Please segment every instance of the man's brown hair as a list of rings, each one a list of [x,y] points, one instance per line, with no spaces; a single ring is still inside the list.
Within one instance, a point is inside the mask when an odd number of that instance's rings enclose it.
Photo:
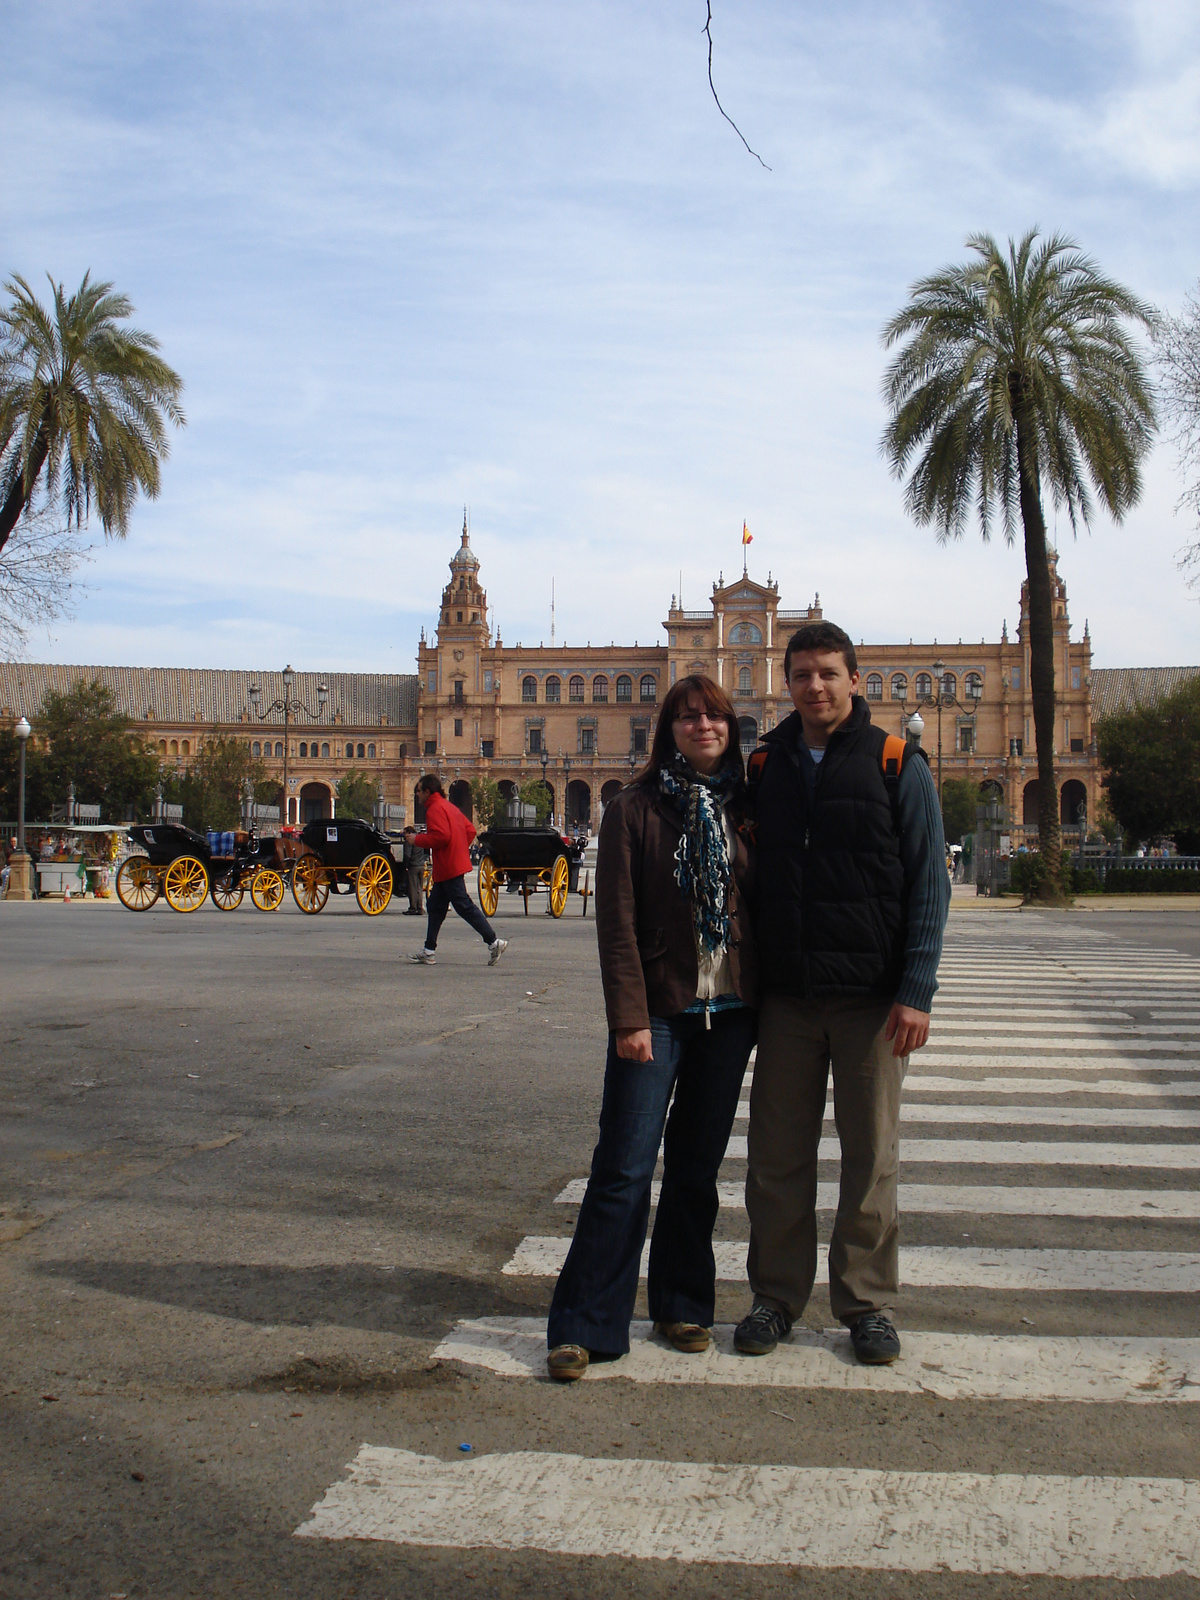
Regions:
[[[826,653],[841,653],[851,677],[858,672],[858,666],[855,648],[849,635],[835,624],[825,621],[806,624],[796,631],[788,641],[784,659],[784,672],[785,684],[790,683],[790,666],[792,655],[803,652]]]

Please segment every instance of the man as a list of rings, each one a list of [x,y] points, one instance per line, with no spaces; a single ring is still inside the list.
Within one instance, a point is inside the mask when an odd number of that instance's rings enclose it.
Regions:
[[[410,840],[406,839],[405,855],[406,869],[406,881],[409,904],[403,915],[419,916],[424,914],[424,871],[429,858],[428,852],[413,845]]]
[[[418,781],[418,792],[425,809],[425,831],[420,833],[410,825],[404,831],[412,846],[432,851],[432,886],[428,898],[428,922],[424,949],[410,958],[419,964],[433,966],[439,931],[450,907],[484,939],[489,949],[489,967],[497,964],[509,942],[498,938],[482,912],[469,897],[463,880],[470,869],[469,846],[477,830],[458,808],[447,801],[441,781],[436,774],[427,774]]]
[[[735,1346],[745,1355],[767,1355],[805,1309],[815,1280],[817,1163],[831,1065],[841,1157],[840,1199],[828,1256],[832,1314],[849,1327],[857,1359],[866,1364],[890,1364],[901,1349],[888,1309],[898,1289],[897,1179],[901,1087],[910,1053],[926,1044],[949,895],[940,807],[926,761],[911,747],[890,787],[883,770],[884,732],[871,724],[851,639],[832,623],[813,623],[792,635],[783,670],[796,711],[764,737],[767,754],[754,786],[760,887],[755,922],[763,995],[751,1099],[746,1197],[751,1229],[748,1268],[754,1308],[736,1329]]]

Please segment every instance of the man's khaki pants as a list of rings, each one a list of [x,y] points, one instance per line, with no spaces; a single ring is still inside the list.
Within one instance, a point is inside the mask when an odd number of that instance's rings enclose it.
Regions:
[[[780,1308],[793,1321],[801,1317],[812,1291],[817,1265],[817,1165],[830,1065],[833,1071],[835,1120],[841,1147],[840,1198],[829,1251],[830,1292],[833,1315],[844,1324],[889,1304],[898,1291],[898,1155],[901,1088],[908,1062],[894,1057],[883,1033],[891,1005],[883,1001],[846,1000],[808,1001],[769,996],[762,1005],[751,1095],[746,1199],[751,1229],[748,1262],[749,1280],[755,1298]]]

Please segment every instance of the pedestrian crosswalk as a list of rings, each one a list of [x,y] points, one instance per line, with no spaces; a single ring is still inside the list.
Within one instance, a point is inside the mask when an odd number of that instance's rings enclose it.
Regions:
[[[901,1361],[887,1370],[858,1367],[844,1330],[799,1329],[769,1358],[750,1361],[733,1353],[731,1324],[720,1324],[705,1356],[679,1355],[639,1322],[626,1359],[589,1368],[584,1383],[697,1386],[750,1398],[758,1391],[937,1396],[953,1429],[957,1404],[1003,1404],[1186,1408],[1200,1400],[1200,999],[1200,961],[1052,919],[952,921],[929,1048],[912,1059],[901,1121]],[[868,1454],[843,1468],[615,1459],[549,1451],[512,1451],[456,1464],[380,1446],[367,1446],[298,1532],[324,1538],[370,1538],[688,1561],[1134,1579],[1200,1571],[1200,1472],[1162,1479],[1053,1473],[939,1472],[934,1449],[925,1472],[892,1472]],[[544,1383],[544,1319],[482,1316],[459,1322],[433,1355],[514,1383]],[[501,1264],[503,1276],[553,1284],[587,1180],[580,1171],[558,1187],[540,1220]],[[746,1100],[727,1151],[714,1251],[722,1284],[745,1285],[747,1227],[744,1204]],[[830,1103],[819,1155],[818,1211],[825,1231],[837,1202],[838,1143]],[[941,1292],[973,1291],[971,1331],[942,1332],[931,1313]],[[1051,1302],[1058,1320],[1052,1336],[1014,1334],[1014,1303],[1032,1329]]]

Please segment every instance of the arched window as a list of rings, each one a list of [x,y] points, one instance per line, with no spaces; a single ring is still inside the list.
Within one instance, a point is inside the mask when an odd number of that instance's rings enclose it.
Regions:
[[[367,759],[373,759],[376,757],[376,747],[374,743],[368,743],[367,748]]]
[[[950,698],[955,697],[957,690],[957,680],[956,675],[950,672],[946,672],[942,677],[941,684],[941,693],[943,697]]]
[[[609,696],[609,679],[603,675],[599,675],[593,680],[592,693],[593,702],[600,702],[607,703]]]
[[[169,753],[172,755],[178,755],[179,751],[177,740],[171,740],[169,746]]]
[[[655,703],[657,696],[657,679],[652,674],[644,674],[640,680],[640,702],[645,703]]]
[[[356,749],[356,756],[359,760],[365,758],[365,743],[359,742]]]
[[[584,678],[580,675],[573,675],[569,681],[569,701],[575,703],[582,703],[584,699]]]
[[[545,686],[545,702],[557,704],[561,702],[561,680],[556,676],[551,676],[546,679]]]
[[[977,672],[970,672],[966,675],[965,684],[965,695],[968,700],[977,700],[982,698],[983,692],[983,684],[981,675]]]
[[[323,742],[321,746],[321,756],[324,758],[328,758],[330,753],[330,748],[329,744]]]
[[[535,703],[537,699],[537,681],[534,676],[530,675],[523,678],[522,683],[522,701],[526,703]]]
[[[345,754],[348,759],[353,758],[354,752],[354,746],[352,742],[347,742],[345,746]]]
[[[750,694],[752,690],[752,672],[750,666],[743,666],[739,668],[738,677],[738,692],[744,694]]]
[[[907,679],[905,674],[897,673],[892,676],[891,683],[891,695],[894,700],[905,700],[907,696]]]
[[[308,746],[306,742],[302,741],[299,746],[299,753],[300,757],[305,758],[308,756]]]
[[[616,678],[616,700],[618,702],[632,702],[632,679],[627,675],[622,674]]]
[[[284,750],[282,741],[276,741],[274,749],[274,754],[276,758],[283,758]]]
[[[167,741],[161,738],[158,742],[158,750],[159,754],[165,756],[167,753]]]
[[[190,753],[190,742],[184,739],[181,743],[181,752],[184,756],[188,756]]]
[[[866,678],[865,694],[868,700],[883,700],[883,680],[881,675],[877,673],[869,673]]]
[[[930,674],[923,672],[917,674],[915,680],[915,694],[918,699],[926,699],[932,696],[932,680]]]
[[[762,634],[757,625],[751,622],[745,621],[735,625],[730,631],[729,640],[731,644],[762,644]]]
[[[260,741],[255,740],[252,744],[252,756],[259,757],[262,753]]]

